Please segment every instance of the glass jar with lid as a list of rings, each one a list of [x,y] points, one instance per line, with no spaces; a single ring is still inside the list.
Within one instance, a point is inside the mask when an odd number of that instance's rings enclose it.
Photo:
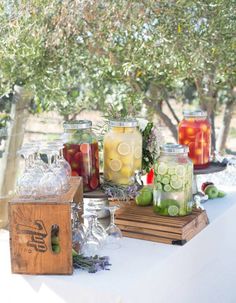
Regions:
[[[194,168],[198,169],[205,168],[209,165],[210,161],[211,137],[211,128],[210,123],[207,117],[207,113],[201,110],[196,110],[194,111],[183,111],[184,119],[179,123],[178,132],[178,136],[179,144],[183,144],[189,146],[189,156],[192,160],[194,164]]]
[[[193,164],[188,155],[189,147],[177,144],[166,144],[160,147],[160,156],[155,164],[154,169],[155,176],[154,179],[154,187],[153,208],[155,212],[161,215],[172,216],[183,216],[191,213],[193,204],[192,199]]]
[[[94,190],[98,187],[100,183],[99,178],[99,155],[98,142],[96,137],[92,130],[92,122],[88,120],[78,120],[74,121],[68,121],[63,124],[64,128],[64,141],[65,141],[63,153],[65,158],[69,163],[71,167],[72,171],[72,176],[82,176],[83,178],[84,191],[90,191]]]
[[[128,120],[111,120],[109,123],[110,127],[110,131],[105,135],[104,140],[104,177],[105,181],[109,181],[115,184],[122,185],[132,185],[134,181],[135,170],[141,171],[142,165],[142,136],[140,132],[137,127],[139,125],[135,119],[130,119]]]

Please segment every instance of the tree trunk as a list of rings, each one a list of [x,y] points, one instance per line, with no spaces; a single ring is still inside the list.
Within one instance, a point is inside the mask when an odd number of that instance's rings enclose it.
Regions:
[[[224,111],[222,127],[221,127],[217,140],[217,151],[221,153],[224,152],[227,138],[229,133],[231,121],[233,116],[234,110],[236,108],[236,104],[234,100],[230,100],[232,101],[226,103]]]
[[[5,146],[5,150],[0,165],[1,172],[0,181],[0,190],[1,195],[8,195],[14,190],[15,186],[17,173],[19,166],[19,156],[17,156],[17,151],[22,145],[24,137],[25,126],[27,118],[29,114],[28,109],[31,98],[32,100],[32,95],[22,87],[16,85],[14,88],[14,102],[11,109],[11,119],[12,123],[8,128],[8,135]]]
[[[213,153],[216,149],[216,143],[215,124],[215,110],[217,102],[215,93],[214,95],[213,93],[211,97],[207,96],[202,96],[201,105],[201,109],[208,112],[207,113],[211,126],[211,152]]]
[[[175,124],[174,125],[172,121],[162,110],[162,103],[158,101],[154,101],[149,99],[145,99],[144,102],[148,107],[152,107],[157,115],[160,117],[164,124],[168,127],[171,132],[173,136],[177,143],[178,139],[178,133],[177,128]]]
[[[211,129],[211,149],[212,155],[216,149],[216,140],[215,125],[215,113],[213,110],[210,115]]]

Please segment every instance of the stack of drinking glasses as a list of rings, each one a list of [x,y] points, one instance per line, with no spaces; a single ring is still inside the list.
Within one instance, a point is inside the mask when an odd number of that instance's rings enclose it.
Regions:
[[[63,158],[63,141],[55,141],[46,143],[38,142],[24,144],[22,149],[17,152],[24,158],[25,162],[24,170],[22,175],[17,182],[17,194],[23,198],[38,198],[48,196],[56,196],[66,192],[69,188],[69,182],[71,174],[71,169],[69,163]]]
[[[85,209],[87,211],[82,216],[84,220],[84,224],[80,222],[78,214],[81,208],[78,204],[72,202],[72,245],[74,250],[78,253],[88,257],[98,255],[102,249],[110,248],[115,249],[120,247],[120,239],[122,238],[122,234],[119,228],[115,225],[114,220],[115,211],[119,208],[117,205],[104,207],[110,211],[110,223],[106,229],[103,226],[99,221],[97,217],[97,212],[102,210],[104,208],[91,205]]]

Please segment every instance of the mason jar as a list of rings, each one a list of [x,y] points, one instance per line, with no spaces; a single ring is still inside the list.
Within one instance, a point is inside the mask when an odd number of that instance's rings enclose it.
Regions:
[[[102,219],[106,218],[110,216],[110,213],[108,209],[106,208],[109,206],[109,202],[108,197],[105,193],[99,190],[96,191],[84,193],[83,197],[84,213],[88,212],[86,211],[90,212],[89,208],[96,211],[96,214],[98,219]]]
[[[95,135],[92,130],[92,122],[88,120],[78,120],[74,121],[68,121],[63,124],[64,128],[64,139],[65,143],[64,145],[63,154],[65,158],[69,163],[72,171],[71,176],[83,176],[83,187],[84,191],[92,191],[98,188],[100,184],[99,177],[99,156],[98,141]]]
[[[122,185],[132,185],[134,182],[135,170],[141,171],[142,165],[142,136],[138,128],[138,123],[134,118],[129,120],[113,120],[109,122],[110,128],[109,132],[105,135],[104,140],[104,179],[115,184]]]
[[[193,204],[192,197],[193,168],[192,161],[189,159],[188,154],[189,149],[187,146],[176,144],[166,144],[160,147],[160,155],[154,167],[154,181],[153,204],[153,208],[156,213],[167,216],[184,216],[190,214],[192,211]]]
[[[210,161],[211,139],[211,128],[210,123],[207,117],[207,113],[200,110],[194,111],[183,111],[184,119],[179,123],[178,132],[178,138],[179,144],[183,144],[189,146],[189,156],[192,160],[194,164],[194,168],[198,169],[205,168],[209,165]]]

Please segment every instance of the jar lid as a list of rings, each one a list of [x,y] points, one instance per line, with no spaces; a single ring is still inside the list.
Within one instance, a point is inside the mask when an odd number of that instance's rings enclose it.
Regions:
[[[109,125],[112,127],[137,127],[138,125],[138,121],[135,119],[129,119],[125,120],[125,119],[123,120],[111,120],[109,121]]]
[[[198,110],[184,110],[183,113],[184,117],[199,117],[206,118],[207,116],[207,112],[200,109],[196,109]]]
[[[161,146],[160,147],[160,151],[166,153],[176,153],[174,154],[188,153],[189,151],[189,147],[185,145],[176,144],[170,143],[166,143],[168,144],[165,144]]]
[[[103,191],[99,190],[95,190],[95,191],[88,192],[84,192],[83,195],[84,198],[95,199],[101,200],[108,199],[108,197]]]
[[[84,129],[91,128],[92,124],[92,121],[88,120],[76,120],[72,121],[67,121],[63,123],[64,130],[65,129]]]

